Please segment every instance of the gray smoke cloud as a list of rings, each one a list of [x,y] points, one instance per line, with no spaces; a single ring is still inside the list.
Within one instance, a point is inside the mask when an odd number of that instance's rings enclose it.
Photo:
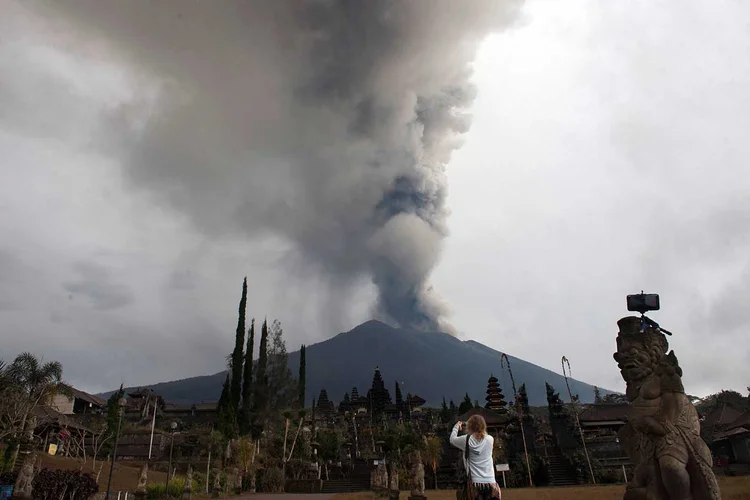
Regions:
[[[50,38],[81,57],[118,63],[136,83],[132,99],[102,111],[102,124],[91,143],[121,161],[124,176],[135,188],[148,190],[159,201],[188,215],[197,229],[211,237],[244,235],[252,239],[272,234],[291,242],[302,262],[328,278],[331,287],[345,289],[368,275],[379,290],[375,315],[399,326],[428,330],[452,331],[446,306],[429,285],[429,275],[439,259],[442,239],[447,235],[446,165],[471,124],[467,110],[476,94],[470,82],[472,60],[479,42],[489,33],[508,27],[519,14],[519,0],[419,0],[405,1],[290,0],[224,1],[174,0],[113,2],[97,0],[41,0],[24,4],[45,17]]]

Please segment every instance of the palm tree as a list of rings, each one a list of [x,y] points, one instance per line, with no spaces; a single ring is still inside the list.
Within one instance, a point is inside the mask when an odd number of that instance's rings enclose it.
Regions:
[[[20,449],[21,440],[33,429],[27,429],[36,408],[50,403],[53,397],[58,394],[71,395],[71,387],[62,382],[62,364],[56,361],[42,362],[31,353],[25,352],[16,357],[12,364],[3,367],[0,383],[13,395],[16,402],[15,411],[18,423],[13,426],[12,432],[17,442],[16,448],[11,463],[15,461]]]
[[[432,470],[434,479],[435,489],[438,489],[437,476],[437,469],[440,463],[443,451],[443,443],[441,439],[435,435],[431,437],[426,437],[424,445],[424,460]]]

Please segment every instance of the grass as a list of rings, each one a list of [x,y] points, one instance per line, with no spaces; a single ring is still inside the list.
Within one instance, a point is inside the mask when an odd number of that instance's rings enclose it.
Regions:
[[[535,488],[503,489],[502,494],[503,500],[622,500],[625,485],[609,485],[607,486],[589,486],[546,488]],[[718,477],[723,500],[750,500],[750,476],[742,477]],[[455,490],[427,490],[425,494],[428,500],[455,500]],[[375,500],[375,496],[372,492],[333,495],[332,500]],[[407,500],[409,492],[401,492],[400,500]]]
[[[140,464],[124,462],[116,462],[112,479],[111,490],[115,492],[120,491],[134,491],[137,485],[140,471]],[[42,461],[42,466],[47,468],[54,469],[76,470],[80,469],[82,460],[39,453]],[[98,482],[100,491],[106,491],[110,464],[105,460]],[[147,484],[162,483],[166,483],[166,473],[153,471],[148,471],[148,479]],[[92,473],[95,477],[101,463],[98,459],[97,461],[96,471],[92,469],[93,461],[89,459],[83,468],[83,472]]]

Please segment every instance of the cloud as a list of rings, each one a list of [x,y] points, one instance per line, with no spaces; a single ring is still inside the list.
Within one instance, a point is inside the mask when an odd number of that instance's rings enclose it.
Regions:
[[[332,336],[374,316],[418,324],[422,313],[440,326],[559,372],[561,355],[569,357],[576,377],[609,388],[622,387],[613,359],[616,320],[625,314],[625,295],[643,290],[661,293],[663,310],[652,316],[675,334],[670,341],[680,360],[689,392],[702,394],[722,388],[743,388],[748,375],[745,300],[749,279],[747,133],[750,129],[750,38],[743,24],[748,7],[738,2],[688,2],[679,11],[649,2],[619,4],[582,0],[563,3],[529,0],[518,23],[517,9],[486,11],[504,2],[430,2],[435,8],[422,13],[419,2],[401,2],[390,12],[376,1],[350,13],[327,8],[328,3],[265,2],[253,14],[231,2],[149,2],[150,13],[114,2],[36,0],[3,4],[0,52],[0,317],[4,328],[3,358],[25,349],[64,362],[66,378],[85,389],[109,389],[220,371],[232,346],[241,278],[249,277],[248,315],[282,319],[290,350]],[[482,44],[476,63],[470,64],[482,36],[498,31]],[[105,311],[92,306],[127,301]],[[377,28],[362,27],[366,19],[378,19]],[[66,285],[91,295],[70,295]],[[103,270],[81,274],[80,265]]]
[[[115,283],[107,269],[97,264],[88,262],[76,263],[74,269],[79,276],[77,280],[64,283],[62,288],[70,293],[69,299],[74,300],[80,295],[87,297],[95,310],[104,311],[123,307],[133,302],[134,294],[129,288],[121,284]]]

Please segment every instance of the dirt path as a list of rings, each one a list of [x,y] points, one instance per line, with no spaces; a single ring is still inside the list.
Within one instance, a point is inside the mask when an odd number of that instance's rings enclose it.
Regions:
[[[333,495],[327,494],[298,494],[286,493],[278,494],[256,493],[255,494],[244,496],[238,496],[232,497],[232,500],[330,500]]]

